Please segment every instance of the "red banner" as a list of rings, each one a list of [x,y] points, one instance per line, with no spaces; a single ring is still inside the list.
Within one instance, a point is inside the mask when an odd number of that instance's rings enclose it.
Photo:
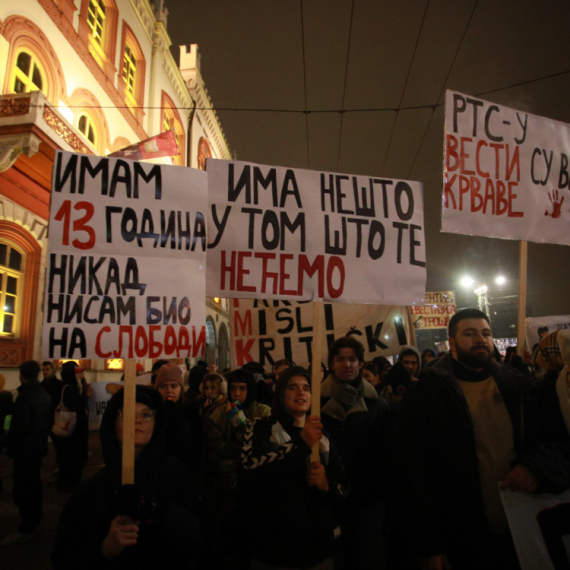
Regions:
[[[179,154],[178,147],[173,130],[170,130],[135,144],[108,155],[109,157],[118,158],[126,158],[132,160],[141,160],[169,156],[175,156]]]

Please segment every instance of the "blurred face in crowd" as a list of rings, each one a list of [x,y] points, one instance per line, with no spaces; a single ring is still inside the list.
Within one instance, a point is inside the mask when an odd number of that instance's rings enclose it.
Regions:
[[[169,401],[178,402],[181,396],[181,387],[179,383],[174,381],[166,381],[160,383],[157,388],[161,395],[164,401]]]
[[[494,345],[492,333],[489,323],[484,319],[464,319],[458,323],[455,336],[449,338],[450,347],[454,358],[463,363],[476,369],[481,369],[490,363],[493,358],[494,350]]]
[[[155,411],[150,409],[149,407],[142,403],[137,402],[135,405],[135,431],[134,438],[135,452],[139,454],[150,441],[154,432],[155,422]],[[123,411],[122,409],[116,419],[115,430],[116,436],[119,442],[123,443]]]
[[[232,401],[238,401],[243,404],[247,397],[247,383],[243,382],[232,382],[230,386],[230,396]]]
[[[373,374],[370,370],[364,368],[362,371],[362,377],[375,387],[378,384],[379,380],[379,375],[377,375]]]
[[[204,384],[204,393],[207,398],[213,399],[217,398],[219,394],[219,390],[214,382],[208,380]]]
[[[275,380],[277,381],[284,370],[285,370],[290,367],[289,366],[288,364],[283,364],[276,368],[275,373]]]
[[[411,375],[411,376],[416,377],[418,372],[419,366],[418,359],[416,355],[404,355],[401,360],[401,362]]]
[[[47,378],[53,375],[53,368],[51,364],[44,364],[46,365],[42,365],[42,369],[43,377],[46,378]]]
[[[338,354],[333,357],[331,369],[333,373],[338,380],[349,382],[355,380],[359,375],[363,363],[359,361],[355,351],[353,348],[341,348]]]
[[[289,381],[283,393],[283,404],[285,409],[293,416],[303,416],[310,410],[311,404],[311,395],[309,381],[303,376],[299,375],[297,376],[293,376]]]

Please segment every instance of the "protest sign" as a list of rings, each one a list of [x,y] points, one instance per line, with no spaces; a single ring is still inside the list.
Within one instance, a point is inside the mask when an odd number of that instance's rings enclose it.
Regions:
[[[207,281],[207,295],[214,297],[275,299],[296,301],[321,300],[337,302],[406,305],[423,302],[426,277],[422,188],[420,183],[260,165],[243,162],[208,159],[207,165],[210,206]]]
[[[58,152],[53,169],[44,311],[43,356],[50,359],[163,358],[202,356],[205,346],[205,268],[206,246],[207,175],[201,171],[173,166],[152,165],[126,160]]]
[[[313,304],[309,302],[242,300],[233,300],[230,309],[232,368],[241,366],[249,361],[258,361],[269,371],[273,363],[282,358],[287,358],[302,366],[307,366],[311,360],[311,345],[313,338]],[[328,346],[337,338],[351,334],[364,345],[366,361],[381,355],[387,356],[396,354],[402,345],[408,344],[410,338],[406,306],[379,306],[324,303],[324,332],[322,336],[322,353],[326,359]]]
[[[558,316],[526,317],[526,341],[529,351],[534,345],[540,341],[538,330],[539,327],[547,327],[549,332],[553,332],[559,329],[562,330],[570,330],[570,315],[556,315]]]
[[[456,311],[455,293],[452,291],[441,291],[439,292],[426,292],[425,301],[425,305],[416,305],[410,307],[412,321],[415,329],[422,330],[443,328],[447,330],[449,321]]]
[[[543,493],[536,495],[508,489],[500,491],[501,497],[522,570],[552,570],[570,567],[570,489],[561,494]]]
[[[446,91],[445,142],[442,231],[462,234],[569,245],[570,200],[564,200],[570,189],[570,125],[512,109],[453,91]]]

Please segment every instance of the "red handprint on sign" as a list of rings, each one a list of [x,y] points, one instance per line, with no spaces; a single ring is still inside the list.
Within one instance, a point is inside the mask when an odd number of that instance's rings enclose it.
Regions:
[[[552,192],[552,196],[549,191],[548,196],[553,206],[553,210],[550,214],[547,209],[545,212],[545,216],[550,216],[553,218],[559,218],[561,215],[561,210],[562,204],[565,198],[564,195],[560,200],[559,197],[558,190],[554,189]]]

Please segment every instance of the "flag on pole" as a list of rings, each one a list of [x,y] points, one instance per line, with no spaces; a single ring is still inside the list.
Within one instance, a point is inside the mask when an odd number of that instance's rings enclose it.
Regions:
[[[174,156],[179,154],[178,148],[173,129],[162,133],[108,155],[109,157],[120,158],[124,158],[132,160],[138,160],[149,159],[168,156]]]

